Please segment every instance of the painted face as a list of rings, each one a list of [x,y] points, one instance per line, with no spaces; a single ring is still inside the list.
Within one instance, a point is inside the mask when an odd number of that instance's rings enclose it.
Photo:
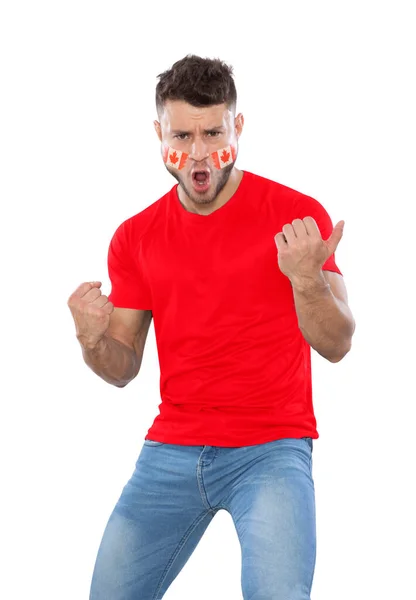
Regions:
[[[174,168],[179,170],[183,169],[186,164],[189,154],[185,152],[179,151],[165,144],[162,150],[163,162],[169,167]],[[233,144],[229,146],[225,147],[211,153],[213,164],[216,169],[222,169],[230,164],[235,162],[237,154],[236,148]]]
[[[183,169],[187,161],[189,155],[185,152],[179,151],[165,144],[162,149],[162,154],[164,163],[169,167],[174,168],[179,170]]]
[[[167,101],[159,124],[154,122],[162,145],[162,156],[167,169],[177,180],[189,198],[197,203],[206,203],[214,200],[226,184],[233,168],[238,153],[238,138],[241,132],[243,123],[241,114],[235,117],[225,104],[206,107],[194,107],[183,101]]]
[[[231,144],[228,146],[212,153],[211,155],[215,168],[220,169],[224,168],[230,164],[235,162],[237,155],[237,151],[235,146]]]

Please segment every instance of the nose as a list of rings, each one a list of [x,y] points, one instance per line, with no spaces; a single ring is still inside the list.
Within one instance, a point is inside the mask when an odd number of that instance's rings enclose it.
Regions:
[[[209,157],[209,152],[206,144],[202,138],[196,137],[192,144],[190,154],[190,158],[196,161],[200,161],[205,159]]]

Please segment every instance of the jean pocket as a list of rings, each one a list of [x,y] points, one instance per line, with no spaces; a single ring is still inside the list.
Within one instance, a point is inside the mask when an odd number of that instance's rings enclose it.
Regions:
[[[147,446],[160,446],[165,444],[162,442],[152,440],[148,439],[145,439],[144,441],[144,445]]]

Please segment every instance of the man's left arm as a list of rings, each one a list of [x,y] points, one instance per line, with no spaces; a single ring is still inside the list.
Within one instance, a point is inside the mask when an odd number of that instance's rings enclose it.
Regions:
[[[329,257],[333,255],[343,233],[344,221],[337,223],[328,239],[323,240],[316,222],[313,218],[308,216],[303,219],[296,219],[290,224],[284,225],[282,231],[274,236],[278,252],[278,263],[281,270],[289,279],[292,286],[299,327],[306,341],[320,354],[331,362],[338,362],[350,351],[352,338],[355,328],[355,322],[348,304],[347,291],[341,274],[321,269]]]
[[[342,275],[338,273],[329,271],[321,271],[320,275],[315,279],[293,281],[292,286],[299,327],[305,339],[318,353],[331,362],[338,362],[348,353],[351,348],[352,337],[355,329],[355,322],[348,304],[347,292]]]

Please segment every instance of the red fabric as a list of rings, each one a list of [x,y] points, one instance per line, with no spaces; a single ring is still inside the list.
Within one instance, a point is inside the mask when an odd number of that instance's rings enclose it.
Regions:
[[[275,235],[296,218],[314,217],[325,240],[334,229],[329,215],[318,201],[280,184],[245,171],[237,191],[225,205],[207,216],[191,213],[182,206],[177,195],[177,184],[162,198],[120,225],[111,240],[108,256],[108,266],[112,289],[109,299],[118,307],[152,310],[161,372],[159,413],[148,431],[147,438],[171,444],[234,447],[258,444],[286,437],[318,437],[312,401],[310,347],[299,330],[290,281],[278,268]],[[341,274],[332,255],[322,268]]]

